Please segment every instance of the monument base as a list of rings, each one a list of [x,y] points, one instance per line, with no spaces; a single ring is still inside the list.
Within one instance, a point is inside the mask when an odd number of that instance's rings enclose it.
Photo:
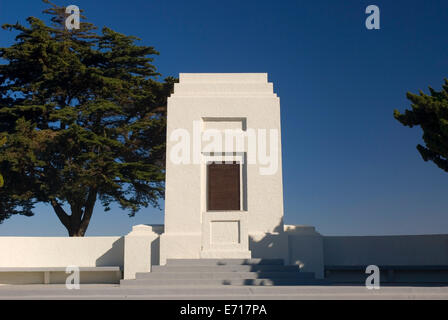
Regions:
[[[202,237],[200,233],[185,234],[175,233],[163,233],[160,237],[160,265],[165,265],[167,259],[200,259],[201,245],[201,241]]]
[[[231,249],[225,250],[215,249],[203,250],[202,238],[201,234],[176,234],[163,233],[160,237],[160,265],[165,265],[167,259],[251,259],[251,254],[250,250],[245,250]]]
[[[248,250],[244,251],[201,251],[200,255],[201,259],[252,259],[251,252]]]

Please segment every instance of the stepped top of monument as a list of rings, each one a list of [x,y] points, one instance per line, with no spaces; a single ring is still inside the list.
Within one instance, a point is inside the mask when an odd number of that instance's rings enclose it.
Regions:
[[[248,97],[271,96],[276,97],[273,91],[273,84],[268,81],[268,73],[179,73],[179,83],[175,83],[174,88],[174,96],[179,97],[208,97],[212,96],[239,97],[244,96]]]
[[[180,82],[196,83],[201,82],[214,82],[212,83],[221,82],[225,83],[230,82],[248,82],[267,83],[268,77],[268,73],[180,73],[179,78]]]

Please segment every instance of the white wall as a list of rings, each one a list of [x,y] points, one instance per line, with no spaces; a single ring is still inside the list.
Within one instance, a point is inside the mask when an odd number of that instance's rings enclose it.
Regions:
[[[379,265],[448,265],[448,235],[406,235],[402,236],[353,236],[323,237],[324,251],[324,264],[329,266],[350,265],[368,265],[372,264]]]
[[[288,237],[289,264],[297,264],[301,266],[302,270],[314,272],[319,279],[323,277],[324,266],[364,266],[372,264],[381,266],[388,265],[429,266],[448,265],[448,235],[415,235],[393,236],[323,236],[316,232],[313,227],[285,225],[285,230]]]
[[[260,241],[253,238],[251,247],[255,257],[266,258],[290,256],[284,260],[288,264],[299,264],[304,271],[313,271],[319,279],[323,276],[323,266],[375,265],[448,265],[448,235],[375,236],[354,236],[334,237],[322,236],[311,227],[301,226],[285,226],[285,235],[267,235]],[[137,272],[148,272],[152,264],[159,264],[159,238],[163,231],[163,226],[150,226],[140,225],[134,227],[132,232],[125,237],[90,237],[80,238],[58,237],[0,237],[0,268],[29,267],[65,267],[69,265],[76,265],[80,267],[109,266],[118,266],[124,269],[125,278],[132,279]],[[6,274],[8,282],[14,275],[18,280],[23,281],[23,274]],[[42,274],[36,274],[36,283],[41,281]]]
[[[80,238],[58,237],[0,237],[0,267],[65,267],[71,265],[76,265],[80,267],[107,266],[118,266],[123,267],[124,253],[124,241],[123,237],[88,237]]]

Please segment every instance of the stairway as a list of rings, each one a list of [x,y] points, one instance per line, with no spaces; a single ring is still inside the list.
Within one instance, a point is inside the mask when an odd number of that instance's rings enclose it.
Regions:
[[[172,286],[176,287],[187,286],[283,286],[309,285],[326,284],[324,280],[316,279],[313,272],[301,272],[298,266],[285,266],[282,259],[168,259],[166,265],[160,266],[152,266],[152,272],[140,273],[136,273],[136,280],[121,280],[120,286]]]

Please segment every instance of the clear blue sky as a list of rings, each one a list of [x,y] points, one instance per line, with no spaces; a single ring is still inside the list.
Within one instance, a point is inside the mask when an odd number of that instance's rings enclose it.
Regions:
[[[448,233],[448,175],[431,163],[424,163],[415,147],[421,140],[421,129],[404,127],[393,118],[393,109],[403,110],[410,106],[405,97],[407,91],[416,92],[429,86],[440,89],[443,79],[448,77],[448,1],[399,0],[389,1],[324,0],[304,1],[227,0],[223,1],[197,0],[125,0],[83,0],[65,1],[53,0],[60,5],[75,4],[84,10],[90,21],[101,27],[106,25],[117,31],[142,38],[142,44],[154,46],[161,53],[155,62],[161,74],[176,76],[181,72],[267,72],[281,100],[282,118],[285,223],[314,225],[322,233],[328,235],[354,235]],[[163,210],[143,209],[133,219],[117,208],[106,214],[98,205],[86,235],[122,235],[130,231],[132,225],[143,223],[163,223]],[[50,207],[40,206],[34,218],[14,217],[0,225],[0,235],[67,235]],[[0,23],[25,22],[25,18],[31,15],[40,17],[44,5],[36,0],[0,1]],[[368,31],[365,27],[365,8],[372,3],[381,9],[381,30]],[[1,30],[0,47],[13,43],[11,35]]]

